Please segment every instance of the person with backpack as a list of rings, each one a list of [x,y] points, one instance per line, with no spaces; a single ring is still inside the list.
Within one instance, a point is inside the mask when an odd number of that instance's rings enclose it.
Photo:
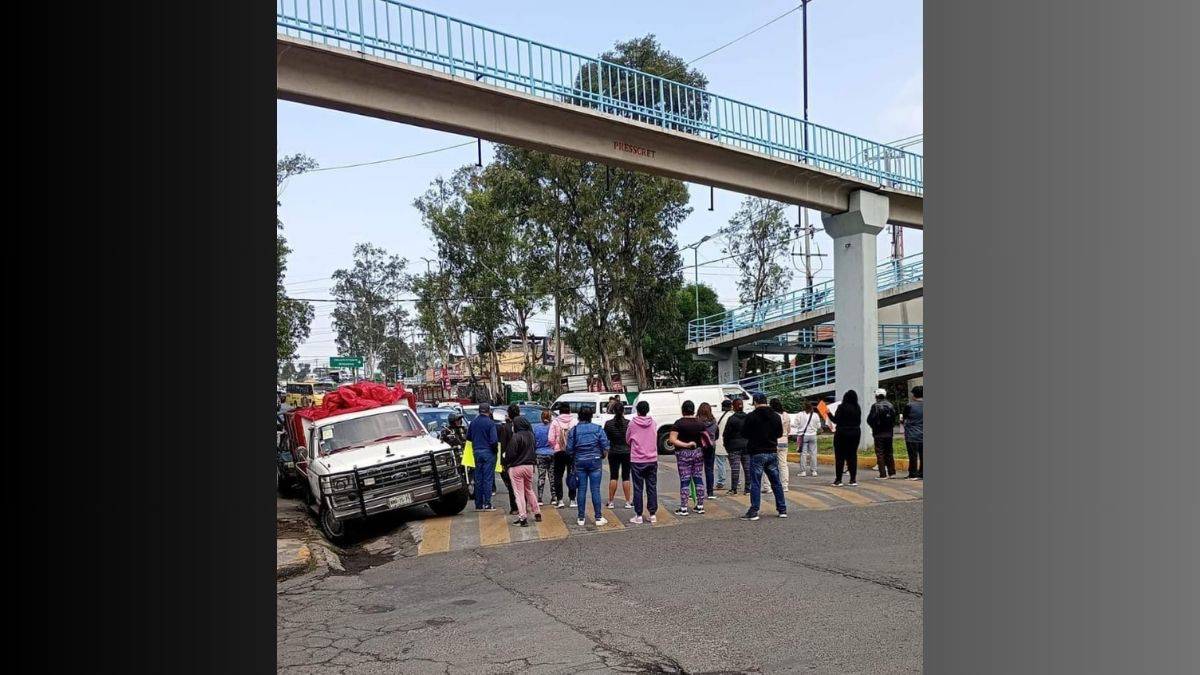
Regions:
[[[507,444],[503,446],[504,462],[512,480],[518,514],[518,518],[512,523],[522,527],[528,527],[527,513],[533,511],[535,521],[541,522],[542,518],[537,496],[534,489],[534,476],[536,457],[536,443],[529,421],[518,412],[517,416],[508,418],[512,423],[512,430]]]
[[[872,431],[879,473],[878,479],[892,479],[896,474],[893,447],[893,432],[897,419],[895,408],[886,398],[886,390],[881,388],[876,390],[875,395],[876,402],[872,406],[868,413],[867,422]]]
[[[726,481],[728,477],[728,452],[725,447],[724,435],[726,426],[732,411],[732,401],[724,399],[721,404],[721,415],[717,421],[717,427],[715,447],[715,490],[724,490]]]
[[[586,508],[588,495],[590,490],[596,526],[600,527],[608,523],[601,513],[601,501],[600,486],[602,475],[602,461],[607,455],[610,448],[608,438],[603,429],[592,422],[593,412],[591,406],[583,406],[578,413],[579,421],[567,433],[567,452],[573,457],[577,478],[579,492],[578,499],[578,524],[582,527],[586,522]]]
[[[817,436],[822,423],[821,417],[811,401],[805,401],[804,411],[793,416],[792,425],[792,430],[797,439],[797,449],[799,454],[800,476],[809,476],[808,466],[811,465],[811,476],[817,477]]]
[[[681,407],[682,417],[676,420],[670,433],[669,442],[676,450],[676,460],[680,483],[680,506],[674,513],[679,516],[687,516],[691,483],[695,483],[695,513],[703,516],[706,493],[704,482],[704,457],[702,447],[707,425],[695,416],[696,409],[693,401],[685,400]]]
[[[633,508],[631,499],[630,464],[630,449],[626,439],[626,433],[630,422],[624,417],[624,406],[618,401],[612,401],[609,406],[609,412],[613,417],[604,424],[604,431],[609,441],[610,448],[608,458],[610,476],[607,507],[612,509],[619,478],[625,501],[625,508]]]
[[[643,492],[646,498],[645,503],[646,517],[650,523],[657,523],[656,514],[658,508],[657,491],[658,448],[657,441],[657,426],[653,418],[649,416],[649,403],[641,400],[636,407],[636,414],[628,426],[626,433],[626,440],[630,450],[630,463],[632,472],[634,515],[630,523],[639,524],[643,523]]]
[[[718,423],[712,412],[711,404],[702,401],[697,411],[697,419],[705,424],[705,433],[702,439],[701,447],[703,454],[705,481],[707,491],[706,499],[715,499],[714,490],[715,446],[718,439]]]
[[[570,407],[568,403],[564,402],[558,406],[558,415],[552,420],[548,433],[549,443],[554,452],[552,492],[552,499],[556,508],[564,508],[563,491],[564,474],[567,476],[567,488],[571,508],[576,506],[577,485],[575,483],[575,473],[571,455],[567,451],[566,433],[574,426],[575,421],[570,412]]]
[[[750,473],[748,458],[746,454],[746,440],[742,434],[743,427],[747,414],[744,410],[744,402],[740,399],[734,399],[731,407],[732,411],[722,433],[722,441],[728,456],[730,467],[730,488],[726,494],[731,496],[738,494],[740,474],[745,476],[746,484],[744,489],[748,494]]]
[[[907,477],[910,480],[923,480],[923,386],[917,385],[911,391],[911,398],[904,408],[902,419],[907,452],[909,461],[909,473]]]

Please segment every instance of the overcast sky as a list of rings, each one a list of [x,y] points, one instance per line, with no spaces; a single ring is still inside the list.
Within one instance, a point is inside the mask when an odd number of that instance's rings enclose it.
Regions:
[[[354,244],[367,241],[408,258],[410,271],[425,270],[421,257],[434,257],[434,244],[412,204],[434,179],[476,160],[473,145],[419,157],[367,167],[322,171],[293,178],[284,188],[280,215],[292,253],[288,262],[286,286],[292,297],[328,298],[331,272],[350,265]],[[922,132],[922,4],[920,0],[810,0],[808,11],[809,45],[809,112],[811,121],[885,143]],[[593,2],[447,0],[411,3],[416,6],[576,52],[597,55],[623,40],[653,32],[666,49],[689,61],[798,6],[798,0],[759,0],[734,4],[723,0],[612,0]],[[277,106],[279,156],[303,152],[327,167],[373,161],[447,147],[472,138],[282,101]],[[792,115],[802,115],[801,15],[798,11],[693,65],[708,76],[710,91]],[[709,187],[689,184],[694,211],[677,232],[681,246],[725,226],[743,195],[717,189],[715,211],[709,211]],[[736,305],[735,270],[729,261],[706,266],[702,262],[723,257],[721,241],[713,239],[699,248],[700,280],[713,286],[727,308]],[[299,350],[301,360],[336,355],[330,303],[317,303],[311,338]],[[921,232],[907,229],[904,241],[906,254],[921,251]],[[879,236],[880,259],[891,251],[888,230]],[[802,258],[797,258],[792,288],[803,286]],[[553,318],[546,316],[532,322],[535,330],[543,334]],[[815,243],[828,254],[830,238],[818,232]],[[827,259],[817,281],[832,278],[832,265]],[[691,252],[685,253],[685,278],[692,280]],[[790,207],[788,217],[795,224],[798,212]],[[485,163],[491,150],[484,142]]]

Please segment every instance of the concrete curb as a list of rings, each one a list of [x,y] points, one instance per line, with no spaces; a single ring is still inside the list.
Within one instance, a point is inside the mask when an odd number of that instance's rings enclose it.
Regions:
[[[313,557],[312,552],[306,544],[298,540],[292,539],[277,540],[277,568],[276,573],[277,581],[288,578],[307,571],[313,564]]]
[[[869,469],[876,464],[876,460],[874,456],[858,456],[858,467],[861,469]],[[832,454],[824,454],[818,453],[817,458],[818,464],[835,465],[835,459]],[[901,458],[895,458],[895,467],[898,471],[903,470],[907,471],[909,467],[909,463],[907,459]],[[799,463],[799,454],[789,452],[788,457],[789,463]]]

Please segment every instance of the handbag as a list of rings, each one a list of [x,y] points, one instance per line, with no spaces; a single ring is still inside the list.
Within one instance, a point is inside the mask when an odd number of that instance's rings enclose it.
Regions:
[[[471,441],[467,441],[464,446],[461,461],[461,465],[465,467],[472,468],[476,466],[473,450],[473,444]]]

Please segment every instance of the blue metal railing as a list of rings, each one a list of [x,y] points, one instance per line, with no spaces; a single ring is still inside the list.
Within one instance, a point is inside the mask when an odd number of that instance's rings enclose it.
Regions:
[[[833,323],[829,322],[810,328],[802,329],[756,341],[744,347],[745,351],[753,351],[764,348],[778,348],[797,349],[827,347],[832,348],[836,331]],[[886,345],[905,340],[922,337],[924,327],[920,324],[880,324],[878,336],[879,344]]]
[[[780,393],[834,385],[837,366],[833,357],[818,361],[742,379],[737,382],[748,391],[762,391],[770,393]],[[902,340],[879,347],[879,372],[884,373],[919,363],[923,360],[923,330],[920,336]]]
[[[811,289],[802,289],[765,300],[757,305],[743,305],[722,313],[691,320],[688,325],[688,342],[693,343],[715,339],[741,330],[760,327],[771,322],[819,310],[832,308],[835,300],[833,280],[814,285]],[[881,292],[923,280],[923,253],[917,253],[896,261],[888,261],[877,266],[877,289]]]
[[[835,130],[614,63],[585,56],[390,0],[277,0],[277,33],[422,67],[541,97],[672,129],[843,174],[866,183],[919,194],[923,193],[923,161],[920,155]]]

